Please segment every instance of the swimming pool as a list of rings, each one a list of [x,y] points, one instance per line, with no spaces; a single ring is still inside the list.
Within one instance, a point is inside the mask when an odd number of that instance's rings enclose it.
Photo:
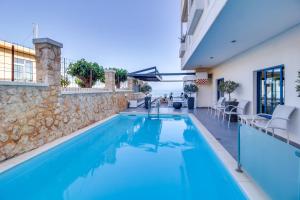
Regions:
[[[143,115],[129,115],[121,114],[90,130],[11,169],[0,174],[0,200],[26,199],[39,200],[45,199],[49,200],[64,199],[72,200],[117,199],[246,199],[243,193],[213,152],[205,140],[198,131],[188,116],[162,115],[158,118],[154,116],[150,117]]]

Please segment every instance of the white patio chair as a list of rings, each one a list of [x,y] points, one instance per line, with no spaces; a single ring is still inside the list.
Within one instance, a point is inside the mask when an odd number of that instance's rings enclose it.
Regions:
[[[129,103],[129,107],[132,108],[137,108],[138,106],[138,101],[136,100],[130,100]]]
[[[183,107],[188,107],[188,101],[185,97],[183,100]]]
[[[212,115],[213,111],[215,111],[215,117],[217,114],[218,111],[218,117],[219,119],[220,110],[223,108],[225,108],[224,104],[225,102],[225,97],[220,97],[218,101],[214,104],[213,105],[208,107],[208,113],[209,111]]]
[[[229,116],[228,121],[228,127],[230,126],[231,116],[234,115],[238,115],[236,116],[243,115],[244,115],[246,110],[246,106],[248,105],[249,101],[245,100],[241,100],[239,101],[237,106],[230,105],[226,106],[223,110],[223,121],[225,120],[225,116],[227,115]]]
[[[263,113],[257,114],[256,117],[254,117],[251,124],[260,129],[263,129],[267,134],[268,130],[271,130],[272,131],[272,135],[274,135],[274,130],[277,129],[285,131],[287,130],[287,123],[290,119],[291,114],[294,112],[295,108],[295,107],[283,105],[277,105],[272,115],[270,115]],[[287,140],[289,143],[289,134],[287,134]],[[262,117],[262,115],[265,116],[267,116],[266,117]],[[270,119],[266,118],[267,117],[271,118]]]
[[[172,107],[173,105],[173,101],[169,98],[167,99],[168,103],[168,107]]]

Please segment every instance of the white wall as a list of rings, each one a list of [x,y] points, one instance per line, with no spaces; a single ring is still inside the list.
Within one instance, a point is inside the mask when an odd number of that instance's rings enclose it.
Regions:
[[[212,83],[210,83],[206,85],[202,85],[198,86],[197,99],[197,105],[195,106],[200,107],[207,107],[212,105],[212,100],[213,102],[212,95],[212,91],[213,93],[212,87]]]
[[[298,141],[300,141],[300,114],[299,110],[300,106],[300,100],[295,89],[297,76],[297,71],[300,71],[300,24],[295,27],[241,54],[230,59],[224,63],[221,64],[212,69],[210,73],[213,73],[212,99],[216,100],[217,91],[216,84],[216,79],[221,78],[225,78],[225,80],[232,80],[238,82],[240,86],[233,95],[234,96],[239,99],[245,99],[251,101],[248,113],[255,113],[256,109],[256,90],[254,78],[254,71],[268,67],[284,64],[285,68],[285,104],[297,107],[297,111],[293,114],[292,119],[289,125],[291,136]],[[206,97],[206,94],[202,95]],[[208,91],[207,95],[209,95]]]

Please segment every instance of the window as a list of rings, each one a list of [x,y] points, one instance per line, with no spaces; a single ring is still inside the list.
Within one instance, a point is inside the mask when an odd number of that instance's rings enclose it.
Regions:
[[[28,81],[33,81],[33,63],[32,61],[19,58],[15,58],[14,68],[14,72],[15,80]]]
[[[272,114],[275,108],[278,104],[284,104],[284,89],[285,85],[284,82],[285,78],[284,77],[284,67],[285,66],[281,65],[279,66],[273,67],[258,71],[257,74],[257,113],[263,113]]]

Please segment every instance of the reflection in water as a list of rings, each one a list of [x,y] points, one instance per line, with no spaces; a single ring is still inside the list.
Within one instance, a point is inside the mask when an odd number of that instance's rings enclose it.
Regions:
[[[101,126],[93,129],[84,134],[21,165],[5,173],[0,175],[0,199],[22,199],[26,197],[30,199],[49,199],[53,200],[60,199],[125,199],[191,199],[208,196],[214,198],[221,197],[211,193],[217,193],[226,197],[241,197],[241,194],[215,158],[188,118],[183,117],[169,118],[171,117],[151,118],[143,116],[119,116]]]

